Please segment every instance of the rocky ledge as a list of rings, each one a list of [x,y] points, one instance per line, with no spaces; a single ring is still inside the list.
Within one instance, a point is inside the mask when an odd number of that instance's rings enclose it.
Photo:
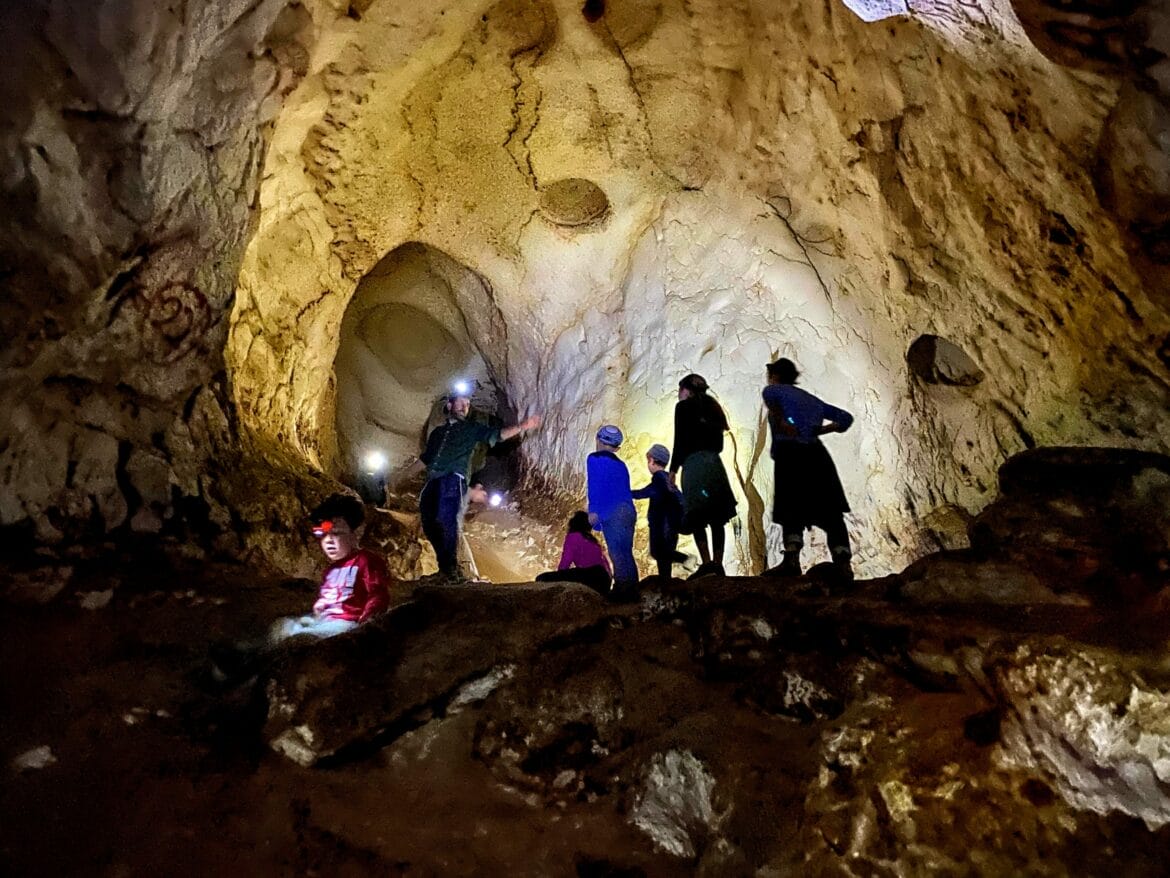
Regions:
[[[412,601],[356,635],[290,651],[268,679],[265,736],[271,747],[303,766],[336,766],[377,757],[411,779],[406,789],[428,785],[461,764],[478,775],[474,797],[459,793],[441,819],[461,838],[507,801],[523,802],[525,818],[562,837],[563,847],[538,864],[518,850],[510,867],[557,875],[582,862],[606,863],[604,875],[691,868],[718,875],[955,871],[993,874],[1104,871],[1123,862],[1131,873],[1168,868],[1170,812],[1170,663],[1166,659],[1166,553],[1170,531],[1170,461],[1159,456],[1100,449],[1043,449],[1016,457],[1001,470],[1001,498],[972,523],[972,549],[931,556],[901,575],[832,593],[811,580],[705,579],[644,592],[641,605],[612,609],[587,589],[571,585],[418,589]],[[621,844],[600,843],[580,828],[601,819]],[[432,864],[448,869],[460,860],[450,852],[432,852]]]
[[[1167,659],[1170,458],[1102,449],[1042,449],[1014,458],[1001,470],[1001,497],[971,524],[971,549],[924,558],[903,574],[832,590],[812,579],[709,578],[645,590],[639,604],[612,606],[578,585],[418,587],[409,601],[350,636],[287,648],[258,683],[258,703],[211,712],[186,689],[159,682],[193,665],[171,645],[120,653],[126,687],[147,687],[180,717],[168,728],[152,701],[118,737],[94,733],[101,709],[116,701],[110,682],[70,724],[91,749],[53,742],[53,762],[22,769],[2,795],[12,820],[0,830],[5,856],[29,873],[33,852],[73,837],[38,863],[68,866],[65,849],[88,851],[125,875],[170,862],[172,874],[241,865],[268,874],[620,875],[1165,874],[1170,865],[1170,669]],[[85,789],[86,803],[34,826],[35,814],[58,814]],[[110,785],[97,784],[78,754],[88,754]],[[91,837],[109,831],[104,848]]]

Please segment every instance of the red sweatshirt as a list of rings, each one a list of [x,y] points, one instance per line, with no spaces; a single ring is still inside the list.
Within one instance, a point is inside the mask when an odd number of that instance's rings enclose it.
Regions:
[[[386,608],[389,604],[388,571],[383,558],[365,549],[358,549],[354,554],[345,559],[333,563],[325,569],[318,598],[313,607],[314,613],[319,616],[361,622]]]

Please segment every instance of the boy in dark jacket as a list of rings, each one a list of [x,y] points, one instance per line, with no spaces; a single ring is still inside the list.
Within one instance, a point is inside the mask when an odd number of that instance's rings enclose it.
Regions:
[[[645,459],[652,478],[649,484],[632,492],[633,499],[650,499],[647,517],[650,540],[650,555],[657,561],[660,582],[667,584],[672,576],[672,567],[677,554],[677,548],[683,513],[683,503],[681,491],[671,483],[666,468],[670,459],[670,451],[662,444],[655,444],[649,450]]]

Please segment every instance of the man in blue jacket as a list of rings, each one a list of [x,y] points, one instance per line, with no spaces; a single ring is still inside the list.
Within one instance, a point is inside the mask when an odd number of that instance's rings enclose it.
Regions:
[[[801,572],[799,556],[803,545],[803,531],[809,527],[820,527],[825,533],[838,577],[845,582],[853,579],[849,538],[844,519],[849,507],[834,463],[818,437],[826,433],[847,431],[854,421],[852,415],[795,386],[799,373],[791,359],[783,358],[767,365],[768,384],[763,390],[772,436],[771,455],[774,461],[775,487],[773,521],[781,526],[784,546],[783,562],[772,573],[783,576],[799,576]]]

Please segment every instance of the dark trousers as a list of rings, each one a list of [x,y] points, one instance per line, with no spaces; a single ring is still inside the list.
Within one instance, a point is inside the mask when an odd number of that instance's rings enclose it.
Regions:
[[[426,484],[420,497],[420,516],[424,534],[434,549],[437,558],[440,571],[451,575],[458,571],[457,555],[466,486],[466,480],[458,474],[452,473],[431,478]]]
[[[672,571],[678,545],[679,535],[667,522],[664,515],[661,519],[657,516],[648,517],[648,523],[650,527],[650,543],[649,548],[651,557],[656,561],[660,580],[664,583],[668,582],[672,577]]]
[[[539,574],[535,580],[539,582],[576,582],[587,586],[605,596],[609,591],[612,580],[607,570],[599,565],[581,568],[575,567],[564,570],[552,571]]]

